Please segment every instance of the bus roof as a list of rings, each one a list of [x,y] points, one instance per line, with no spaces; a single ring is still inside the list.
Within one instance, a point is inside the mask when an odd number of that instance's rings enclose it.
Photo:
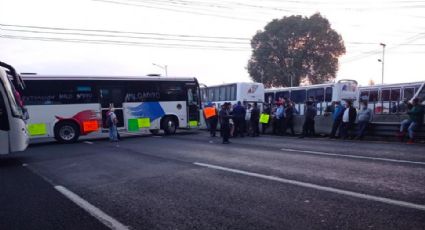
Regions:
[[[27,75],[23,74],[22,77],[25,80],[81,80],[116,80],[133,81],[137,81],[141,80],[146,81],[197,81],[195,77],[171,77],[149,76],[104,76],[74,75],[32,75],[34,74]]]
[[[234,82],[232,83],[227,83],[219,84],[215,85],[207,86],[207,88],[217,87],[230,85],[239,84],[251,84],[249,85],[257,84],[259,85],[263,83],[253,82]]]
[[[369,89],[376,88],[381,88],[396,87],[407,86],[416,85],[420,85],[425,83],[425,81],[417,81],[419,82],[415,82],[397,83],[383,84],[379,84],[363,86],[359,86],[360,89],[365,89],[371,88]]]

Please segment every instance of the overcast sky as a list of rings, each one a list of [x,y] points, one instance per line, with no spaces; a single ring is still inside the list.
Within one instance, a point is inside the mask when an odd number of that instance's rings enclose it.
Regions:
[[[382,43],[386,43],[385,64],[385,83],[420,81],[425,79],[425,1],[407,0],[340,0],[219,0],[46,0],[0,0],[0,60],[13,64],[21,72],[34,72],[40,74],[81,75],[144,75],[152,73],[165,73],[162,69],[151,64],[168,65],[168,76],[195,76],[201,82],[209,85],[241,81],[251,81],[246,70],[247,62],[251,54],[250,38],[273,19],[293,15],[309,16],[318,11],[328,19],[335,30],[342,35],[348,52],[340,60],[340,69],[336,78],[349,78],[358,80],[362,84],[367,84],[370,78],[379,84],[381,80],[381,63],[376,60],[382,58]]]

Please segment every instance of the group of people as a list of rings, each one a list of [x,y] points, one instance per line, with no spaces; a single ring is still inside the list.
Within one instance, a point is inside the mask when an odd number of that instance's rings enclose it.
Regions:
[[[223,139],[223,144],[230,144],[229,137],[243,137],[246,135],[256,137],[260,134],[259,130],[260,110],[256,102],[253,103],[253,105],[249,104],[243,105],[240,101],[233,105],[229,102],[225,102],[221,107],[219,111],[218,110],[215,103],[212,104],[204,109],[204,113],[210,132],[210,137],[215,137],[217,130],[217,125],[220,124],[220,134]],[[213,109],[213,112],[207,114],[205,111]]]
[[[293,119],[295,114],[298,114],[298,111],[295,109],[294,105],[291,100],[283,98],[280,99],[280,100],[276,102],[276,106],[272,109],[271,113],[273,118],[273,134],[280,135],[286,135],[286,133],[288,129],[290,130],[292,135],[295,135]],[[264,133],[267,128],[267,124],[263,124],[263,131]],[[268,113],[269,111],[265,109],[264,113]],[[269,108],[268,106],[267,109]]]
[[[345,101],[333,101],[325,110],[324,116],[331,116],[332,120],[332,126],[330,130],[329,138],[354,139],[363,139],[373,118],[374,112],[368,106],[368,102],[364,100],[360,102],[360,108],[356,109],[353,105],[353,101],[347,100]],[[269,105],[265,104],[263,112],[271,115],[272,119],[271,123],[273,126],[273,134],[280,135],[286,135],[288,128],[294,136],[294,116],[299,113],[296,109],[293,102],[286,98],[281,98],[275,103],[273,108]],[[400,129],[398,135],[401,140],[407,135],[409,138],[408,143],[413,143],[415,138],[415,132],[420,128],[423,123],[424,113],[424,106],[421,105],[419,99],[417,98],[410,102],[405,102],[406,106],[404,110],[409,117],[401,122]],[[309,98],[305,103],[304,112],[304,122],[302,128],[302,132],[299,138],[315,136],[315,118],[317,114],[317,107],[313,99]],[[263,131],[264,133],[268,124],[263,124]]]
[[[340,101],[336,101],[332,102],[330,106],[325,110],[325,115],[331,115],[333,120],[330,136],[330,138],[335,138],[339,137],[345,139],[353,139],[355,138],[361,140],[364,136],[366,131],[369,124],[373,118],[373,112],[368,106],[367,101],[362,101],[358,112],[354,107],[352,101],[347,100],[344,107]],[[356,119],[358,127],[357,132],[355,131],[356,125]],[[337,131],[339,131],[338,137],[337,135]]]

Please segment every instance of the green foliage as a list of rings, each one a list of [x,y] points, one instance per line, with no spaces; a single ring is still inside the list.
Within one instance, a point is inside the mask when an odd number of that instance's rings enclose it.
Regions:
[[[256,82],[263,82],[266,87],[271,87],[290,86],[291,76],[293,77],[293,85],[298,86],[302,80],[306,79],[313,84],[322,83],[334,79],[338,68],[338,57],[345,54],[345,47],[342,37],[336,31],[331,28],[329,21],[318,13],[310,17],[294,16],[285,17],[279,20],[275,19],[266,25],[263,31],[258,31],[251,41],[251,46],[253,50],[252,56],[248,63],[248,71],[252,79]]]

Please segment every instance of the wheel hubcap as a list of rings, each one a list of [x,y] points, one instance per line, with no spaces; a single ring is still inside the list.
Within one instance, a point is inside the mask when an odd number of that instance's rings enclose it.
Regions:
[[[63,126],[60,130],[60,132],[59,133],[61,138],[67,141],[72,140],[75,136],[75,129],[74,131],[73,127],[69,126]]]

